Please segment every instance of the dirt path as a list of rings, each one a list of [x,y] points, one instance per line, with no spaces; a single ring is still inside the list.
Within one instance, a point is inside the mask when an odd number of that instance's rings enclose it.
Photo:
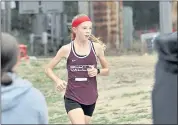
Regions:
[[[150,56],[126,56],[122,57],[116,58],[111,58],[110,61],[111,69],[109,78],[107,77],[102,77],[98,78],[99,97],[97,107],[95,112],[97,117],[104,117],[102,116],[108,117],[109,123],[143,123],[151,123],[151,104],[150,99],[152,88],[152,86],[154,82],[154,66],[156,61],[156,57]],[[115,120],[112,119],[114,118]]]

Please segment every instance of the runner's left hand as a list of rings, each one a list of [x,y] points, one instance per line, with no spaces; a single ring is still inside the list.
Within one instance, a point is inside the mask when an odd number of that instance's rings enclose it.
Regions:
[[[89,66],[91,67],[87,69],[89,77],[92,77],[97,76],[97,69],[93,67],[95,66]]]

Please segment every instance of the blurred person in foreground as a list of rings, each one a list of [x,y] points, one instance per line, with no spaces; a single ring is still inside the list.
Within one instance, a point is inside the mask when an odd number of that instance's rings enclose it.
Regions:
[[[177,124],[177,92],[178,72],[178,47],[177,32],[173,32],[175,33],[164,34],[157,37],[154,41],[156,50],[157,50],[158,54],[158,60],[155,69],[155,82],[154,87],[152,93],[152,106],[153,124]]]
[[[43,95],[38,89],[34,88],[32,84],[28,81],[23,79],[16,74],[15,70],[19,61],[20,51],[19,53],[18,43],[16,39],[17,38],[15,38],[9,34],[5,33],[1,33],[1,123],[4,124],[48,124],[48,112],[47,105],[45,99]]]

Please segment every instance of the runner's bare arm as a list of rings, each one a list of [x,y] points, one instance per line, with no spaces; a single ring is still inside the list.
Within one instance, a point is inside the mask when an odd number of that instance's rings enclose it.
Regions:
[[[68,46],[70,45],[65,45],[61,47],[54,58],[52,59],[46,67],[45,70],[46,75],[50,78],[55,82],[57,83],[59,80],[62,80],[58,78],[53,71],[53,68],[60,62],[62,58],[67,58],[69,51]]]
[[[107,60],[106,60],[102,46],[100,44],[96,44],[96,52],[99,60],[102,67],[102,69],[100,69],[100,74],[99,75],[105,76],[109,75],[109,68]]]

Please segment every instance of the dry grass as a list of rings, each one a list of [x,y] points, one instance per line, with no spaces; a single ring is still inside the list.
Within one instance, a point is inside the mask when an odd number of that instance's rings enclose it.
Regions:
[[[98,83],[99,97],[97,102],[96,109],[93,116],[92,123],[97,124],[112,124],[116,123],[123,124],[135,123],[146,124],[152,124],[151,113],[151,99],[150,101],[151,96],[152,86],[154,82],[154,67],[156,60],[156,56],[121,56],[119,57],[107,57],[110,65],[110,75],[107,77],[98,77]],[[44,73],[44,66],[48,63],[49,59],[40,59],[36,61],[34,60],[27,64],[23,63],[20,66],[18,70],[19,74],[33,83],[35,87],[39,88],[44,94],[46,98],[48,104],[49,112],[49,119],[51,124],[55,124],[60,123],[62,124],[69,123],[69,120],[64,109],[63,96],[61,93],[54,91],[53,83]],[[65,64],[65,59],[55,68],[55,73],[65,80],[67,79],[66,75]]]

